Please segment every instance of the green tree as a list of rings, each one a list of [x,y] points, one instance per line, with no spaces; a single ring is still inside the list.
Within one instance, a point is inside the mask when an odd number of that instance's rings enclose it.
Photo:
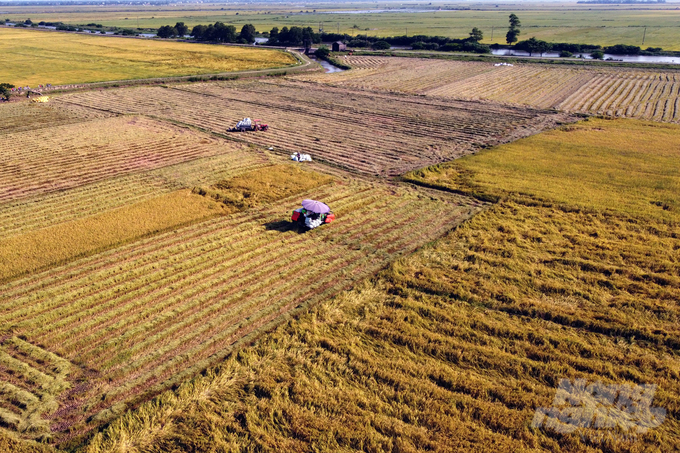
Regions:
[[[387,50],[391,48],[391,46],[388,42],[384,41],[380,40],[382,41],[377,41],[371,45],[374,50]]]
[[[7,83],[0,83],[0,97],[2,97],[4,101],[5,100],[9,100],[11,93],[11,89],[15,88],[14,85]]]
[[[509,22],[510,24],[509,29],[506,35],[506,40],[507,44],[512,44],[518,41],[518,38],[520,34],[519,28],[521,27],[521,23],[518,17],[513,13],[509,17]]]
[[[330,49],[326,46],[321,46],[315,51],[315,55],[317,58],[324,59],[328,58],[330,54]]]
[[[183,37],[189,33],[189,27],[184,24],[184,22],[177,22],[174,28],[175,28],[179,37]]]
[[[216,22],[213,27],[213,28],[206,31],[209,40],[214,40],[227,43],[232,42],[236,42],[238,38],[235,26],[231,25],[226,25],[221,22]]]
[[[158,29],[157,34],[158,37],[163,38],[169,38],[177,36],[177,30],[173,27],[166,25],[167,26],[162,26]]]
[[[289,45],[301,45],[303,38],[303,29],[297,26],[293,26],[289,29],[283,27],[280,33],[280,42]]]
[[[195,26],[194,26],[191,32],[191,36],[199,40],[202,40],[205,34],[208,27],[204,25],[197,25]]]
[[[475,26],[470,33],[470,38],[469,38],[471,41],[478,42],[482,40],[483,38],[483,32]]]
[[[604,58],[604,52],[603,52],[599,50],[593,52],[589,55],[594,59],[601,60]]]
[[[520,42],[514,47],[517,49],[524,50],[530,53],[531,56],[534,53],[538,53],[542,56],[546,52],[552,49],[552,44],[541,40],[537,40],[534,36],[528,40]]]
[[[512,44],[518,41],[518,37],[520,33],[519,30],[514,30],[510,29],[506,34],[506,40],[507,44]]]
[[[242,28],[240,34],[240,39],[245,41],[248,43],[254,43],[255,41],[256,30],[254,26],[251,24],[245,24]]]
[[[309,51],[313,43],[314,39],[314,32],[312,28],[310,27],[305,27],[302,32],[302,36],[303,44],[305,48],[305,53],[309,53]]]

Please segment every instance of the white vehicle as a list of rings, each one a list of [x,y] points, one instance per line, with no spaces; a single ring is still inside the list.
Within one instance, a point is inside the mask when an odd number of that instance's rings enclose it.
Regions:
[[[305,154],[297,153],[292,155],[291,156],[291,160],[293,160],[299,162],[312,162],[312,158],[309,154]]]
[[[235,127],[228,131],[235,132],[258,131],[268,131],[268,124],[262,124],[260,119],[251,120],[250,118],[244,118],[243,120],[239,121]]]

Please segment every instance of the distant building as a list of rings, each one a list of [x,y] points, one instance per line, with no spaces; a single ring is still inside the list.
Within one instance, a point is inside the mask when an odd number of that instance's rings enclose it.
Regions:
[[[346,46],[343,42],[339,41],[332,43],[332,50],[333,52],[346,51]]]

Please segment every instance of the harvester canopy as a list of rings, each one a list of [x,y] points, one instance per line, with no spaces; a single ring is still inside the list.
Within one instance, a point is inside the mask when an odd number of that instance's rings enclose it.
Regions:
[[[330,212],[329,206],[319,201],[308,199],[302,200],[302,205],[304,209],[312,213],[325,214]]]
[[[304,229],[309,230],[316,228],[324,224],[330,223],[335,220],[335,215],[326,204],[319,201],[308,199],[304,199],[301,207],[292,212],[291,221],[297,224]]]

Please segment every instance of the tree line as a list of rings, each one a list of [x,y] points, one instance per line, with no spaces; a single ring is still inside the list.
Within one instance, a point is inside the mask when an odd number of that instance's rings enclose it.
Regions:
[[[323,42],[342,42],[351,48],[371,48],[377,50],[385,50],[393,46],[410,47],[415,50],[429,50],[480,53],[490,53],[492,48],[502,47],[496,44],[490,46],[480,43],[484,37],[483,32],[478,27],[474,27],[466,38],[459,39],[446,37],[421,35],[382,37],[363,35],[353,35],[337,33],[316,33],[311,27],[285,26],[280,29],[275,27],[261,35],[268,37],[267,46],[304,46],[307,51],[315,44]],[[602,59],[605,52],[614,55],[649,55],[670,54],[662,49],[649,47],[644,50],[637,46],[619,44],[612,46],[603,47],[596,45],[565,43],[550,43],[533,37],[519,42],[521,31],[521,22],[517,15],[513,13],[508,16],[509,24],[505,42],[515,49],[542,56],[546,52],[552,51],[559,52],[561,57],[570,57],[576,54],[589,54],[596,59]],[[252,24],[245,24],[238,33],[236,27],[219,22],[209,25],[195,25],[189,34],[189,28],[181,21],[172,26],[168,25],[159,28],[157,35],[162,38],[182,37],[188,34],[198,41],[253,44],[258,33]]]
[[[189,27],[182,22],[177,22],[174,26],[166,25],[159,28],[156,35],[161,38],[170,38],[183,37],[190,34],[190,36],[199,41],[251,44],[255,42],[255,38],[257,33],[255,27],[251,24],[244,24],[239,33],[234,25],[226,25],[219,21],[214,24],[207,25],[195,25],[189,34]]]
[[[662,48],[649,47],[644,50],[638,46],[619,44],[603,47],[599,45],[578,44],[568,43],[550,43],[533,38],[523,41],[521,41],[514,45],[514,49],[525,51],[531,55],[536,54],[542,55],[550,51],[559,52],[560,57],[571,57],[575,54],[589,54],[596,59],[603,59],[605,53],[615,55],[658,55],[664,52]]]

